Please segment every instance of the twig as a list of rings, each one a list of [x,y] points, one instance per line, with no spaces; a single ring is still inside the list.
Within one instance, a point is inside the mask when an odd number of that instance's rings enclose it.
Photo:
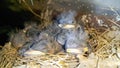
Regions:
[[[109,19],[107,20],[111,22],[120,28],[120,25],[113,21]]]
[[[117,53],[115,54],[118,59],[120,60],[120,58],[118,54]]]
[[[33,0],[30,0],[32,5],[33,5]]]
[[[99,68],[99,59],[100,59],[98,55],[97,63],[96,64],[96,68]]]
[[[23,2],[28,8],[34,15],[41,19],[41,16],[34,12],[26,2],[25,0],[22,0]]]
[[[75,68],[80,68],[81,63],[80,63],[78,64],[77,64]]]

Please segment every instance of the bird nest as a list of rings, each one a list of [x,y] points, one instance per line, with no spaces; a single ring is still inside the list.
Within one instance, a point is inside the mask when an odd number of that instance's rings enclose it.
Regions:
[[[92,51],[91,52],[87,57],[83,55],[77,55],[65,53],[53,55],[54,54],[42,54],[38,56],[32,56],[20,57],[18,54],[18,49],[12,46],[11,42],[7,43],[2,49],[0,52],[0,67],[3,68],[47,68],[45,67],[49,68],[53,67],[54,68],[89,68],[100,67],[104,68],[109,67],[115,68],[116,67],[120,67],[120,34],[119,24],[116,23],[118,22],[109,21],[109,25],[108,25],[103,29],[104,26],[95,27],[96,23],[94,23],[96,21],[93,21],[91,22],[95,24],[91,25],[88,24],[91,23],[87,18],[88,17],[91,15],[82,15],[84,16],[80,19],[85,23],[86,31],[87,31],[89,35],[89,39],[88,42],[90,46]],[[96,20],[98,20],[100,19],[98,15]],[[111,28],[107,27],[110,26],[111,26]],[[86,21],[87,19],[88,21],[88,22]],[[106,63],[109,62],[111,63]],[[92,18],[90,19],[92,20]],[[108,20],[107,18],[106,20]]]
[[[120,33],[120,28],[119,21],[114,21],[112,17],[102,16],[91,14],[88,14],[80,16],[81,17],[78,21],[80,20],[81,21],[85,24],[84,26],[89,36],[88,43],[89,44],[91,49],[91,53],[87,56],[81,54],[77,54],[77,55],[65,53],[61,54],[54,54],[56,55],[50,54],[43,54],[36,56],[29,56],[23,57],[19,56],[18,52],[19,48],[14,47],[11,42],[7,43],[0,51],[0,68],[93,68],[97,67],[102,68],[120,68]],[[51,10],[49,14],[49,10],[46,10],[41,16],[37,16],[42,20],[44,20],[42,24],[39,26],[43,26],[41,29],[48,26],[51,23],[49,15],[50,16],[52,12]],[[36,15],[32,10],[31,12]],[[23,0],[24,2],[25,4],[25,0]],[[31,10],[30,8],[29,10]],[[79,14],[78,15],[79,17]]]

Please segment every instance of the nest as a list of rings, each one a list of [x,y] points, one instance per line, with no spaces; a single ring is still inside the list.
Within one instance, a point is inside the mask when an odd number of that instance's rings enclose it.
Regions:
[[[2,68],[20,68],[34,68],[32,67],[41,68],[46,68],[47,65],[47,68],[51,67],[56,68],[79,68],[83,67],[88,68],[90,65],[91,67],[91,68],[95,67],[99,67],[97,66],[104,68],[107,66],[110,67],[109,65],[112,63],[113,64],[112,67],[114,67],[119,66],[120,54],[120,30],[118,24],[115,22],[108,25],[112,27],[111,28],[107,27],[103,29],[103,26],[99,26],[99,28],[95,28],[97,27],[93,26],[97,24],[93,22],[95,24],[93,25],[89,25],[90,21],[88,22],[84,21],[89,19],[85,18],[80,20],[82,20],[85,24],[86,32],[88,32],[89,36],[88,42],[91,47],[92,51],[90,55],[87,57],[86,57],[82,55],[75,55],[64,53],[66,54],[59,54],[55,55],[51,54],[46,54],[37,56],[21,57],[18,54],[17,48],[13,47],[14,46],[10,43],[7,43],[2,49],[0,52],[0,63],[1,61],[0,66]],[[108,62],[112,62],[110,64],[106,63]],[[86,15],[87,18],[90,15]],[[100,60],[101,58],[105,60]],[[89,63],[92,62],[94,63]],[[97,17],[99,17],[98,15]],[[96,20],[98,20],[97,18]],[[108,20],[107,18],[106,20]],[[111,58],[112,56],[113,58]],[[112,59],[114,58],[114,60]],[[115,61],[115,65],[114,63]],[[84,18],[84,15],[83,16]],[[114,24],[115,23],[117,24]]]
[[[120,59],[120,25],[117,23],[120,21],[116,21],[118,22],[111,20],[114,18],[110,18],[108,17],[95,15],[89,14],[86,15],[82,15],[81,19],[84,24],[85,24],[84,26],[86,30],[87,33],[88,31],[89,37],[88,42],[90,46],[92,51],[90,55],[87,57],[82,56],[84,55],[78,55],[64,54],[54,55],[50,54],[46,54],[38,56],[24,57],[20,57],[18,54],[18,48],[13,47],[13,44],[12,46],[11,42],[6,44],[3,48],[2,46],[2,50],[0,50],[0,67],[3,68],[38,68],[46,68],[47,65],[47,68],[82,68],[90,68],[88,67],[94,68],[99,66],[99,67],[103,68],[110,67],[109,65],[113,64],[113,66],[112,68],[116,67],[120,67],[119,60],[117,59]],[[39,17],[42,22],[39,27],[41,27],[40,30],[41,29],[46,27],[51,23],[51,19],[50,16],[52,12],[53,11],[49,11],[48,8],[43,11],[40,16],[33,12],[26,3],[25,0],[22,0],[33,14]],[[117,60],[112,63],[108,64],[108,62],[110,62],[114,61],[108,58],[113,57]],[[99,58],[105,59],[107,60],[101,61],[99,60]],[[42,27],[40,26],[44,26]],[[101,22],[102,21],[104,22]],[[92,62],[94,63],[91,63]]]

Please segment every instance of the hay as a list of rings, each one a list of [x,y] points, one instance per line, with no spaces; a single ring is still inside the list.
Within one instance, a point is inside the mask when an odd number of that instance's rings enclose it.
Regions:
[[[18,54],[17,55],[17,50],[11,46],[11,43],[9,43],[5,44],[5,45],[0,52],[0,68],[12,68],[13,65],[16,59]]]
[[[93,22],[87,21],[86,23],[86,20],[89,20],[86,18],[90,16],[88,15],[85,16],[85,14],[82,19],[82,20],[85,24],[86,26],[86,30],[88,33],[90,37],[89,41],[88,39],[90,45],[92,49],[92,53],[93,52],[98,56],[101,58],[106,58],[110,57],[114,55],[118,55],[116,54],[120,53],[118,50],[119,50],[120,46],[120,29],[119,27],[120,25],[113,21],[108,18],[104,19],[106,20],[101,19],[106,25],[106,28],[104,28],[105,26],[102,26],[97,23],[99,22],[95,22],[97,21],[100,20],[99,16],[93,16],[98,18],[96,18],[96,21],[93,20],[95,19],[91,19],[91,16],[89,19],[92,20],[92,21]],[[89,25],[92,24],[94,25]],[[107,27],[110,26],[112,27]],[[104,18],[103,16],[102,18]],[[105,23],[109,23],[107,24]]]
[[[47,68],[45,67],[50,68],[52,68],[50,67],[55,68],[70,68],[72,66],[72,67],[76,67],[78,65],[76,64],[80,64],[76,61],[78,61],[75,57],[74,55],[63,54],[55,55],[49,54],[45,54],[47,55],[33,56],[24,57],[20,59],[17,60],[19,60],[14,66],[14,68],[20,67],[24,65],[24,67],[23,68],[29,67],[32,68],[36,67],[37,68]],[[71,63],[72,65],[69,64]]]

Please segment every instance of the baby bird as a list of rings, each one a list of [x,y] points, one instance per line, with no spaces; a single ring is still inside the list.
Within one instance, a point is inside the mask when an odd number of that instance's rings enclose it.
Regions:
[[[10,37],[10,41],[14,47],[19,49],[20,48],[24,45],[27,40],[27,39],[24,32],[22,31],[17,32],[19,33],[12,33],[12,35]]]
[[[46,29],[42,31],[38,31],[38,30],[33,28],[29,28],[26,32],[26,36],[30,38],[31,39],[27,42],[26,43],[19,51],[19,53],[23,56],[30,56],[44,54],[48,53],[52,54],[56,54],[62,51],[62,46],[61,45],[57,43],[52,35],[53,35],[55,34],[51,34],[50,35],[51,31],[47,32],[49,31]]]
[[[75,26],[74,27],[75,23],[75,20],[76,12],[71,10],[67,12],[63,12],[62,14],[58,15],[56,21],[57,19],[58,26],[66,29],[69,28],[67,29],[71,28],[74,28]]]
[[[65,43],[65,47],[67,52],[76,53],[80,53],[81,55],[84,51],[84,48],[87,47],[88,47],[87,41],[88,37],[87,33],[85,32],[84,31],[81,27],[79,27],[74,30],[70,30],[68,34],[67,35],[67,39]],[[76,51],[73,51],[74,50]]]
[[[37,55],[42,53],[43,54],[47,53],[54,54],[58,53],[64,50],[65,52],[72,53],[79,53],[79,54],[83,53],[85,47],[88,47],[87,41],[86,40],[88,39],[88,35],[87,34],[84,30],[81,25],[77,23],[75,19],[76,13],[75,11],[67,11],[69,12],[65,12],[59,15],[58,16],[55,21],[55,22],[50,25],[46,28],[41,31],[40,31],[36,28],[31,27],[27,29],[26,33],[26,37],[28,37],[29,41],[24,44],[24,46],[19,50],[20,54],[24,55],[22,56]]]
[[[85,47],[88,47],[87,41],[88,37],[87,33],[86,33],[80,24],[76,22],[75,18],[76,14],[75,11],[67,11],[69,12],[65,12],[60,15],[58,15],[57,22],[59,27],[62,29],[60,33],[56,36],[57,40],[58,43],[62,45],[66,52],[73,53],[80,53],[80,55],[83,51]]]

